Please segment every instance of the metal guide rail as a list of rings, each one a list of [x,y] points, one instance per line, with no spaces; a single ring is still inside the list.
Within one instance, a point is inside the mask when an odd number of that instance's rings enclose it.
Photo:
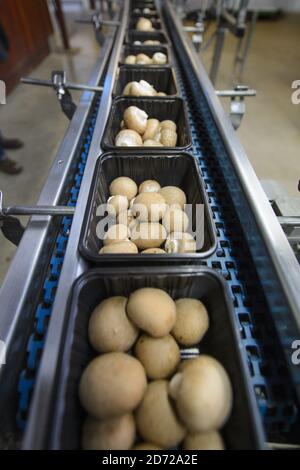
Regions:
[[[0,319],[0,338],[6,345],[6,364],[0,369],[0,448],[18,448],[21,444],[22,435],[26,425],[30,402],[51,316],[53,304],[72,223],[72,217],[50,217],[41,215],[32,217],[28,224],[0,291],[1,314]],[[101,99],[101,93],[88,90],[82,94],[80,101],[55,159],[47,180],[37,204],[41,207],[57,207],[60,203],[75,209],[92,138],[94,133],[97,114]],[[114,41],[115,29],[107,33],[106,38],[86,88],[94,88],[102,84],[106,74],[107,64]]]
[[[230,123],[219,103],[199,59],[193,52],[170,3],[157,1],[158,8],[162,5],[166,29],[162,21],[162,29],[165,34],[169,33],[176,77],[187,105],[193,140],[192,152],[199,164],[205,183],[217,230],[218,240],[218,250],[204,263],[222,273],[231,290],[235,313],[239,321],[241,335],[257,400],[269,441],[292,443],[299,429],[299,418],[296,386],[300,383],[297,370],[293,366],[289,372],[287,365],[290,355],[292,338],[300,337],[299,326],[300,299],[293,288],[293,283],[299,276],[299,267],[275,217],[267,208],[268,201],[264,197],[259,202],[262,217],[260,221],[256,211],[258,202],[250,197],[244,184],[244,178],[251,180],[253,191],[261,196],[257,180],[250,167],[245,166],[246,174],[241,176],[233,162],[237,154],[244,156]],[[47,304],[42,306],[36,321],[37,329],[49,321],[47,337],[38,347],[33,336],[32,341],[37,350],[27,356],[29,366],[39,364],[38,376],[21,376],[18,389],[26,402],[27,387],[35,385],[29,417],[23,442],[23,448],[45,448],[51,417],[50,409],[55,395],[55,383],[60,352],[59,345],[66,326],[64,316],[71,287],[75,279],[89,267],[78,254],[79,236],[96,160],[101,152],[100,143],[112,101],[111,95],[127,24],[130,18],[129,1],[125,0],[121,23],[118,29],[106,74],[101,102],[95,102],[92,118],[93,132],[88,130],[80,182],[75,191],[73,202],[77,200],[72,226],[68,225],[68,218],[64,218],[62,228],[69,237],[58,245],[60,262],[50,262],[50,272],[61,273],[51,285],[52,274],[47,280],[44,291],[51,301],[51,319],[47,313]],[[274,239],[279,245],[279,255],[283,257],[288,265],[287,271],[293,280],[283,279],[277,265],[282,263],[270,249],[274,244]],[[27,414],[23,415],[21,405],[17,420],[22,427]],[[265,226],[267,223],[272,226],[273,239]],[[54,251],[54,260],[58,257]]]

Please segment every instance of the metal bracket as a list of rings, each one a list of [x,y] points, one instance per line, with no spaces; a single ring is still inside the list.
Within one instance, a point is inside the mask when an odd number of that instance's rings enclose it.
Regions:
[[[246,86],[242,85],[238,85],[232,90],[222,90],[220,91],[216,90],[216,94],[221,97],[227,97],[231,99],[230,114],[231,121],[234,128],[236,131],[240,127],[242,119],[246,111],[245,97],[251,97],[256,96],[256,90],[250,89]]]
[[[234,36],[240,40],[244,37],[247,26],[247,11],[249,0],[240,0],[240,4],[236,13],[233,13],[227,9],[226,1],[220,0],[217,4],[216,10],[217,20],[217,28],[211,39],[216,38],[215,48],[210,72],[210,77],[213,84],[217,83],[216,82],[222,55],[226,32],[230,31]],[[210,39],[208,43],[210,44]]]
[[[25,78],[21,78],[21,82],[25,84],[36,85],[40,86],[51,87],[55,90],[57,98],[60,104],[62,110],[65,115],[71,120],[76,110],[77,106],[72,100],[72,96],[69,90],[99,92],[103,92],[103,87],[84,85],[86,84],[78,84],[67,81],[66,71],[52,71],[51,76],[51,80],[45,80],[34,78],[29,77]]]
[[[194,33],[192,35],[192,41],[194,45],[197,52],[199,52],[203,41],[204,25],[203,21],[199,20],[195,25],[196,26],[184,26],[183,28],[186,32],[190,33]]]
[[[94,13],[93,13],[90,19],[76,19],[75,22],[81,24],[88,24],[93,26],[94,27],[95,35],[97,41],[100,46],[103,46],[105,38],[105,37],[102,31],[102,27],[105,26],[116,27],[120,25],[120,21],[107,20],[103,20],[102,14],[100,12],[96,12]]]
[[[17,246],[22,238],[25,228],[15,216],[42,215],[51,216],[73,216],[75,212],[75,207],[67,206],[13,206],[3,207],[3,194],[0,190],[0,229],[5,237],[10,241]]]

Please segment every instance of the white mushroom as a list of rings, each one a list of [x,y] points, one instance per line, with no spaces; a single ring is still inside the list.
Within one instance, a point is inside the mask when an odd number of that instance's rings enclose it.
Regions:
[[[163,65],[167,63],[167,57],[164,53],[158,52],[156,52],[152,57],[153,63],[159,65]]]
[[[148,140],[154,140],[154,138],[159,131],[160,125],[160,124],[159,120],[155,119],[148,119],[146,129],[142,137],[143,141]]]
[[[182,233],[178,232],[173,232],[167,236],[165,246],[165,250],[169,253],[192,253],[196,252],[196,243],[192,235],[186,232]]]
[[[131,89],[133,82],[129,82],[124,88],[123,91],[123,95],[130,95],[132,94]]]
[[[137,81],[132,82],[131,85],[130,89],[131,93],[130,94],[134,96],[156,96],[156,90],[147,82],[143,80],[140,80],[140,82],[135,82]]]
[[[151,65],[153,62],[152,58],[151,58],[145,54],[141,53],[136,56],[136,64],[141,65]]]
[[[119,241],[128,240],[130,235],[130,231],[128,227],[124,225],[120,224],[117,224],[110,227],[105,234],[103,242],[105,246],[108,245],[112,244]]]
[[[177,129],[177,127],[174,121],[170,120],[163,120],[161,123],[161,130],[168,129],[173,130],[175,133]]]
[[[116,195],[112,196],[108,199],[106,209],[109,215],[112,216],[116,217],[119,213],[124,211],[127,210],[128,206],[128,199],[125,195]]]
[[[135,106],[129,106],[125,111],[123,116],[124,122],[128,129],[134,130],[140,134],[144,133],[146,129],[148,116],[146,112],[142,110]]]
[[[161,143],[151,139],[148,139],[144,141],[143,145],[146,147],[163,147],[163,145]]]
[[[135,146],[142,146],[143,142],[141,137],[136,131],[128,129],[122,129],[117,135],[115,139],[115,145],[118,146],[130,147]]]
[[[177,142],[177,133],[172,130],[168,129],[164,129],[162,130],[161,131],[161,135],[160,140],[163,145],[167,147],[175,147]]]
[[[136,30],[141,31],[152,31],[153,29],[152,23],[149,19],[141,17],[138,21],[136,25]]]
[[[128,55],[125,59],[124,63],[126,64],[130,64],[131,65],[136,64],[136,56],[132,55]]]

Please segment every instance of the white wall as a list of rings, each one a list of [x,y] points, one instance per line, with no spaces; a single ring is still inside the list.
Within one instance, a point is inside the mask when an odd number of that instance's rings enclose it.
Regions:
[[[289,11],[293,11],[300,12],[300,0],[284,0],[286,1],[281,1],[281,6],[284,10]]]

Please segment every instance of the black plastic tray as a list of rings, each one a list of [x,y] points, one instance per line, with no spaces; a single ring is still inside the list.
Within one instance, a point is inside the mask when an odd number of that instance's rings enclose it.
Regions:
[[[132,0],[131,4],[131,8],[132,10],[135,8],[141,8],[141,9],[145,8],[149,8],[152,10],[156,10],[156,6],[154,1],[147,1],[135,0],[137,1]]]
[[[140,155],[107,153],[102,155],[97,162],[81,233],[79,247],[82,256],[94,264],[111,266],[116,265],[169,265],[174,264],[179,265],[197,263],[213,254],[217,246],[215,229],[210,208],[207,199],[203,182],[196,161],[192,155],[187,153],[182,153],[171,155],[162,155],[148,154]],[[172,185],[179,186],[186,194],[188,204],[204,204],[204,233],[203,248],[196,253],[173,254],[99,254],[99,250],[103,245],[102,241],[96,236],[96,227],[101,219],[96,213],[98,205],[107,203],[109,195],[109,186],[112,181],[119,176],[127,176],[132,178],[138,185],[147,179],[155,179],[163,186]],[[195,213],[191,228],[195,229]]]
[[[227,449],[263,449],[265,440],[245,358],[242,353],[242,347],[227,288],[222,278],[210,269],[200,267],[196,269],[181,268],[167,269],[148,268],[147,272],[127,269],[92,270],[78,279],[74,284],[68,309],[66,313],[67,329],[61,345],[62,351],[57,384],[56,385],[57,394],[54,400],[55,410],[49,411],[50,425],[50,449],[79,449],[82,424],[85,414],[80,405],[78,397],[78,384],[84,368],[95,355],[88,343],[88,320],[96,305],[106,298],[117,295],[128,296],[137,289],[143,287],[153,287],[165,289],[175,300],[182,297],[191,297],[201,299],[207,307],[210,320],[210,328],[200,344],[199,352],[211,355],[221,362],[230,376],[234,396],[232,413],[222,432]]]
[[[109,150],[128,152],[128,150],[135,153],[143,151],[167,152],[184,150],[191,146],[191,138],[185,103],[182,99],[177,97],[173,98],[162,97],[160,98],[135,98],[119,97],[114,100],[112,106],[103,136],[102,143],[102,148]],[[177,124],[178,142],[176,147],[119,147],[115,145],[115,137],[120,130],[120,126],[125,109],[130,106],[136,106],[143,110],[148,114],[149,118],[155,118],[161,121],[171,119]]]
[[[135,11],[136,9],[136,7],[134,7],[131,13],[131,16],[136,19],[138,19],[141,17],[143,17],[152,20],[152,19],[157,20],[160,18],[158,12],[157,14],[157,10],[151,10],[151,12],[149,13],[143,13],[143,8],[147,8],[149,7],[144,7],[140,9],[139,8],[139,12]]]
[[[170,65],[170,58],[169,51],[167,46],[153,45],[155,46],[132,45],[125,45],[122,49],[120,56],[119,63],[123,65],[132,66],[138,66],[146,68],[151,67],[155,68],[156,67],[162,67]],[[144,65],[140,64],[135,64],[131,65],[129,64],[125,64],[125,60],[128,55],[137,55],[142,53],[152,58],[153,54],[157,52],[163,52],[167,57],[167,63],[163,65],[147,64]]]
[[[129,44],[134,44],[134,41],[140,41],[142,42],[148,40],[159,40],[162,45],[167,44],[168,44],[168,41],[166,35],[162,32],[155,31],[146,33],[140,31],[130,30],[129,32],[128,30],[126,37],[125,42]],[[152,46],[146,45],[143,47],[154,47]]]
[[[119,96],[123,94],[124,87],[130,82],[135,81],[145,80],[154,87],[157,91],[166,93],[168,97],[178,95],[178,88],[174,72],[171,67],[164,67],[148,68],[137,66],[125,65],[120,67],[117,74],[113,91],[113,96]],[[156,98],[162,98],[161,96]]]

